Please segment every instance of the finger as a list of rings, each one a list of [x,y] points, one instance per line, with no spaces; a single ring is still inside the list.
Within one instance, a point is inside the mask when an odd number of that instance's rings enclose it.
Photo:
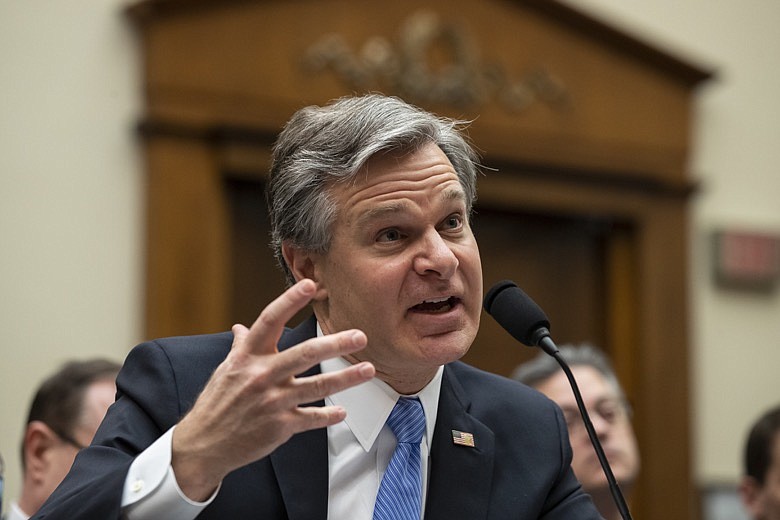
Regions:
[[[297,433],[304,431],[328,427],[342,421],[346,418],[346,412],[341,406],[324,406],[322,407],[314,406],[299,408],[293,412],[293,420],[292,429]]]
[[[299,374],[324,360],[353,353],[362,349],[367,345],[366,335],[360,330],[349,330],[310,339],[287,349],[274,358],[274,371],[280,378],[276,380],[280,382],[283,378]]]
[[[248,328],[241,324],[234,324],[231,328],[234,337],[233,342],[233,347],[240,343],[244,342],[249,330]]]
[[[309,377],[296,378],[291,382],[292,388],[287,397],[290,407],[321,400],[326,397],[368,381],[375,375],[375,368],[370,362],[362,362],[341,370]]]
[[[276,351],[276,345],[287,322],[300,310],[310,302],[316,291],[316,285],[312,280],[303,279],[288,289],[264,308],[249,330],[242,345],[252,352],[257,353],[272,353]]]

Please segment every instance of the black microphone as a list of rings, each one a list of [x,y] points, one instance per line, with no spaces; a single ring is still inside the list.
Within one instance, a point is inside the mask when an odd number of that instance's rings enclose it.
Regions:
[[[612,471],[584,404],[580,391],[570,368],[560,354],[550,335],[550,322],[540,307],[512,281],[504,280],[494,285],[485,296],[483,307],[499,324],[517,340],[530,347],[538,346],[557,361],[564,371],[572,388],[581,415],[590,439],[606,477],[614,501],[623,519],[631,520],[631,516],[624,498]]]

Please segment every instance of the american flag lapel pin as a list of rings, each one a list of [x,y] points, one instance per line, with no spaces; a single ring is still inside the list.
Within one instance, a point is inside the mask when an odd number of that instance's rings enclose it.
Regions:
[[[475,447],[475,442],[474,437],[472,433],[464,432],[456,430],[452,430],[453,443],[457,445],[465,446],[470,447]]]

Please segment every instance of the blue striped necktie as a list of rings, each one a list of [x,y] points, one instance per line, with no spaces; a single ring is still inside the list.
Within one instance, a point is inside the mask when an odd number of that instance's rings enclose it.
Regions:
[[[421,513],[421,500],[422,486],[420,445],[425,427],[425,415],[420,400],[400,397],[386,422],[396,437],[398,443],[380,485],[373,515],[373,520],[419,520]]]

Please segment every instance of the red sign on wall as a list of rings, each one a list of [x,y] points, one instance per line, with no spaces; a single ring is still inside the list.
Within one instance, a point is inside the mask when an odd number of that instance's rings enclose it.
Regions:
[[[759,290],[772,290],[780,277],[780,236],[763,233],[727,230],[720,230],[713,233],[714,255],[713,261],[715,278],[721,286]]]

